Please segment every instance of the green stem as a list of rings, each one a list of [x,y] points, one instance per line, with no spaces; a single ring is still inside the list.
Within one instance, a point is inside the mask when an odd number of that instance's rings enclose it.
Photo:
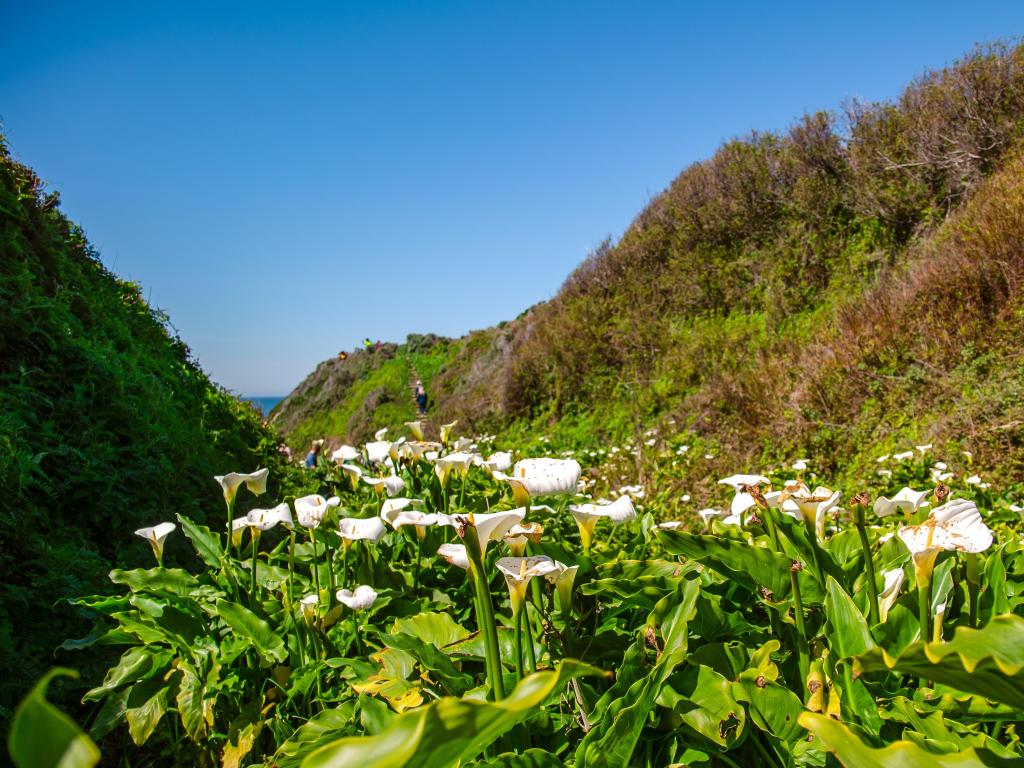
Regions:
[[[522,611],[525,615],[524,622],[526,633],[527,662],[530,673],[535,673],[537,670],[537,661],[533,638],[533,628],[530,619],[528,606],[525,602]]]
[[[515,664],[516,678],[517,682],[521,681],[523,676],[523,664],[522,660],[523,656],[522,642],[523,624],[523,608],[521,604],[515,612],[514,620],[515,628]]]
[[[781,552],[779,541],[778,532],[775,523],[772,510],[769,507],[759,508],[759,511],[763,518],[768,531],[773,550],[777,552]]]
[[[251,537],[251,563],[250,586],[250,605],[255,608],[257,583],[256,574],[256,560],[258,540],[257,528],[250,529]]]
[[[966,577],[968,589],[969,607],[969,625],[972,629],[977,627],[978,619],[979,590],[980,586],[980,571],[978,557],[976,553],[966,553]]]
[[[931,595],[931,577],[925,582],[918,581],[918,598],[919,618],[921,633],[921,639],[922,643],[927,644],[930,639],[929,626]],[[919,688],[927,687],[928,682],[924,677],[919,678]]]
[[[359,634],[358,617],[358,612],[352,610],[353,636],[357,654],[361,658],[364,654]]]
[[[869,601],[869,618],[872,626],[880,624],[879,604],[876,581],[876,577],[871,548],[866,529],[863,507],[858,507],[856,525],[864,557]]]
[[[483,634],[486,654],[491,657],[489,681],[493,698],[498,701],[505,696],[498,638],[490,592],[484,569],[483,554],[474,526],[470,525],[464,538],[479,600],[480,615],[479,620],[480,629]]]
[[[791,570],[790,574],[794,603],[794,616],[797,635],[797,647],[800,681],[799,690],[802,692],[806,690],[805,682],[809,671],[809,648],[806,635],[802,599],[797,570]],[[801,699],[807,698],[802,694]]]
[[[318,548],[316,542],[315,533],[314,529],[308,529],[310,539],[313,549],[313,561],[312,565],[313,569],[314,581],[316,593],[319,600],[321,597],[321,592],[319,576],[318,557]]]
[[[415,529],[416,545],[416,557],[414,565],[414,571],[413,592],[414,596],[418,590],[419,584],[421,563],[422,541],[425,532],[416,527]]]

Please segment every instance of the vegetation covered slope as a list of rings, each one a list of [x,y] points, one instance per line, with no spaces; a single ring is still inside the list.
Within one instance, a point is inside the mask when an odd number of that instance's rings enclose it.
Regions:
[[[54,650],[65,638],[89,630],[71,622],[72,610],[57,600],[98,590],[113,564],[147,557],[148,545],[131,532],[184,513],[203,520],[208,510],[222,516],[221,491],[211,476],[277,462],[276,438],[263,427],[255,411],[212,383],[191,358],[187,347],[169,331],[165,317],[145,304],[138,286],[118,279],[104,268],[81,232],[59,212],[57,194],[48,194],[34,172],[13,160],[0,137],[0,488],[0,719],[7,720],[12,705],[52,662]],[[177,544],[167,554],[175,560]]]
[[[960,438],[990,466],[1009,476],[1021,469],[1024,373],[1019,349],[1024,201],[1020,136],[1024,127],[1024,50],[995,45],[976,50],[947,69],[927,73],[910,84],[896,103],[850,103],[838,114],[806,114],[784,134],[758,133],[726,143],[709,159],[690,166],[638,216],[619,242],[604,244],[572,273],[555,297],[502,327],[478,332],[451,344],[449,359],[431,382],[436,420],[459,418],[478,429],[567,435],[583,442],[638,435],[661,421],[693,430],[713,443],[722,471],[809,451],[830,470],[864,474],[871,458],[892,446]]]

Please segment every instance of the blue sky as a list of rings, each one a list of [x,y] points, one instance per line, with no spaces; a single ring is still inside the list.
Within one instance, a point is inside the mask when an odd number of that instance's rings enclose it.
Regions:
[[[755,129],[783,129],[805,111],[836,108],[845,98],[889,99],[924,69],[942,67],[980,42],[1024,34],[1024,4],[1012,2],[723,3],[611,2],[377,2],[360,3],[25,3],[0,7],[0,121],[14,154],[61,192],[64,211],[83,226],[108,268],[143,285],[150,302],[163,309],[213,379],[244,395],[285,394],[320,361],[369,337],[400,341],[411,331],[457,335],[498,322],[552,296],[571,269],[606,236],[618,237],[645,203],[690,163],[710,155],[720,142]]]

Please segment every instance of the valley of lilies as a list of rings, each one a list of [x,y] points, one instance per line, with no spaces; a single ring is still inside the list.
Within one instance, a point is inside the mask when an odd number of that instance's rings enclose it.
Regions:
[[[70,601],[96,620],[93,632],[62,647],[119,646],[120,660],[84,697],[96,707],[88,732],[97,741],[124,732],[158,764],[213,766],[524,766],[588,766],[1001,765],[1024,760],[1024,603],[1019,509],[994,500],[987,486],[932,467],[930,476],[884,476],[912,484],[886,496],[822,488],[803,460],[780,472],[734,475],[720,480],[722,508],[686,512],[628,487],[612,501],[590,498],[592,484],[574,458],[523,458],[456,435],[454,423],[440,427],[437,442],[426,439],[427,425],[413,421],[397,440],[383,429],[364,447],[342,446],[306,477],[310,494],[266,501],[267,470],[217,477],[226,505],[221,523],[207,527],[181,516],[135,532],[151,544],[156,566],[111,571],[115,593]],[[168,545],[183,535],[203,566],[198,572],[163,566]]]

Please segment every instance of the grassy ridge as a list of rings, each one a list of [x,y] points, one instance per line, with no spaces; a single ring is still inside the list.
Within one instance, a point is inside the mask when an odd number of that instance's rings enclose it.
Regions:
[[[138,286],[118,279],[104,268],[79,229],[59,212],[57,194],[49,194],[32,171],[12,159],[0,136],[0,488],[0,719],[6,720],[15,701],[54,659],[53,651],[65,638],[88,632],[58,599],[101,589],[114,562],[146,562],[149,547],[131,531],[184,513],[203,520],[211,512],[219,522],[223,503],[213,475],[270,464],[280,479],[275,436],[264,428],[256,411],[211,382],[195,363],[184,343],[170,332],[164,316],[147,305]],[[180,541],[169,547],[169,558],[190,557]]]
[[[555,297],[506,325],[468,335],[451,346],[451,358],[431,383],[439,421],[457,417],[478,429],[523,437],[547,434],[581,445],[640,437],[649,426],[673,424],[673,430],[691,430],[712,446],[722,472],[811,452],[833,476],[841,468],[849,480],[872,478],[875,455],[911,443],[956,441],[1006,478],[1020,472],[1023,375],[1019,353],[1022,203],[1020,142],[1024,128],[1024,50],[999,44],[974,51],[947,69],[923,74],[893,103],[851,103],[838,112],[804,115],[785,133],[758,133],[725,143],[713,156],[686,169],[639,215],[619,242],[602,245],[571,274]]]

